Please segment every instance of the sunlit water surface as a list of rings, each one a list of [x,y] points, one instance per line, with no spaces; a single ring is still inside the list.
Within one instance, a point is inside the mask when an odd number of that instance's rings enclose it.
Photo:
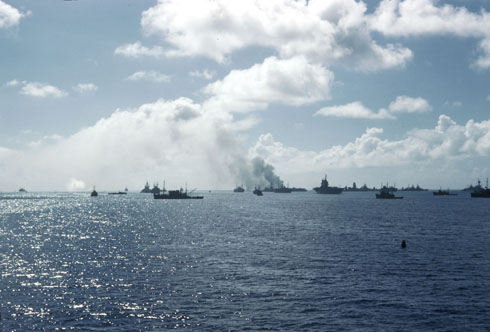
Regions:
[[[490,199],[473,199],[464,191],[457,196],[435,197],[430,192],[404,193],[404,200],[376,200],[373,193],[344,193],[340,195],[319,195],[312,193],[275,194],[267,193],[261,198],[248,193],[205,192],[203,200],[165,201],[143,194],[114,196],[103,194],[93,199],[86,194],[0,194],[0,307],[2,331],[46,330],[115,331],[163,330],[169,327],[203,331],[250,330],[309,331],[473,331],[488,330],[490,326]],[[402,239],[407,241],[407,249],[400,249]]]

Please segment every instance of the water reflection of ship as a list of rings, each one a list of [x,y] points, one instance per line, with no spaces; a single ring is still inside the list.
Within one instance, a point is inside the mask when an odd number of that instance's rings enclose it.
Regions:
[[[391,187],[387,186],[382,186],[379,193],[376,194],[376,198],[379,199],[403,199],[403,197],[399,196],[395,196],[392,192]]]
[[[485,189],[484,187],[483,189],[482,187],[479,179],[475,190],[471,193],[471,197],[480,198],[490,198],[490,190],[488,187],[488,179],[487,177]]]
[[[233,191],[237,193],[241,193],[245,191],[244,187],[243,189],[243,184],[242,186],[237,186]]]
[[[189,193],[188,193],[186,188],[185,192],[182,188],[179,190],[169,190],[167,194],[165,192],[159,193],[155,193],[154,195],[154,199],[203,199],[203,196],[190,196],[190,194],[195,190],[193,190]]]
[[[322,179],[320,187],[318,187],[312,188],[319,194],[341,194],[343,190],[343,188],[337,187],[330,187],[328,182],[327,180],[327,176],[326,174],[324,179]]]

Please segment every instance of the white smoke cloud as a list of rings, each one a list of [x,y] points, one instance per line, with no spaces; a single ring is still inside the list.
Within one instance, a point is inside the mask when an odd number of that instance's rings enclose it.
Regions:
[[[235,181],[235,175],[231,173],[231,165],[245,154],[235,136],[236,131],[247,127],[246,122],[235,122],[231,116],[222,112],[205,112],[201,105],[185,98],[170,101],[162,100],[140,106],[137,110],[120,110],[71,136],[24,151],[0,150],[0,186],[5,187],[16,188],[19,183],[30,183],[34,190],[49,190],[74,187],[65,185],[72,182],[72,177],[101,189],[119,189],[128,186],[132,188],[142,186],[147,179],[161,180],[165,179],[168,188],[184,186],[186,182],[191,186],[202,188],[229,188]]]

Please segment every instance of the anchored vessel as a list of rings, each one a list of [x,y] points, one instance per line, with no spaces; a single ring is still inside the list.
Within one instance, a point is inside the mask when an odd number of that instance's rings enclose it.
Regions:
[[[441,189],[437,190],[439,191],[435,191],[434,190],[433,195],[438,196],[442,196],[446,195],[453,196],[458,195],[455,193],[451,193],[450,194],[449,189],[444,191]]]
[[[124,192],[118,191],[120,192],[111,192],[107,193],[110,195],[126,195],[127,193],[128,192]]]
[[[203,196],[190,196],[187,192],[187,190],[184,191],[182,188],[179,190],[169,190],[167,194],[165,192],[161,193],[154,193],[154,199],[203,199]]]
[[[255,187],[254,192],[253,190],[253,194],[257,195],[258,196],[263,196],[263,193],[261,189],[260,191],[260,188]]]
[[[243,184],[242,186],[238,186],[232,191],[236,192],[241,193],[245,191],[244,187],[243,189]]]
[[[148,182],[147,181],[144,187],[140,192],[143,193],[151,193],[151,190]]]
[[[376,198],[379,199],[403,199],[403,197],[401,196],[396,196],[390,192],[390,188],[386,186],[383,186],[380,190],[380,192],[376,194]]]
[[[95,197],[99,195],[98,194],[96,190],[95,191],[95,187],[94,186],[93,190],[90,195],[91,197]]]
[[[487,179],[485,188],[482,188],[479,179],[478,182],[477,189],[471,193],[471,197],[490,198],[490,190],[488,187],[488,177]]]
[[[292,189],[288,187],[286,187],[282,185],[278,188],[273,189],[273,192],[276,193],[291,193],[292,191]]]
[[[337,187],[330,187],[328,182],[327,179],[327,175],[325,175],[325,178],[321,180],[321,185],[322,186],[313,188],[318,194],[341,194],[343,190],[343,188]]]

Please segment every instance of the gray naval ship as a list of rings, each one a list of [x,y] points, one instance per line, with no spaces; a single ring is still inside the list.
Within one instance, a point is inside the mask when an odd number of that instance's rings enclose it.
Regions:
[[[327,176],[326,174],[324,179],[322,179],[320,187],[318,187],[312,188],[319,194],[341,194],[343,190],[343,188],[337,187],[330,187],[328,182],[327,180]]]

